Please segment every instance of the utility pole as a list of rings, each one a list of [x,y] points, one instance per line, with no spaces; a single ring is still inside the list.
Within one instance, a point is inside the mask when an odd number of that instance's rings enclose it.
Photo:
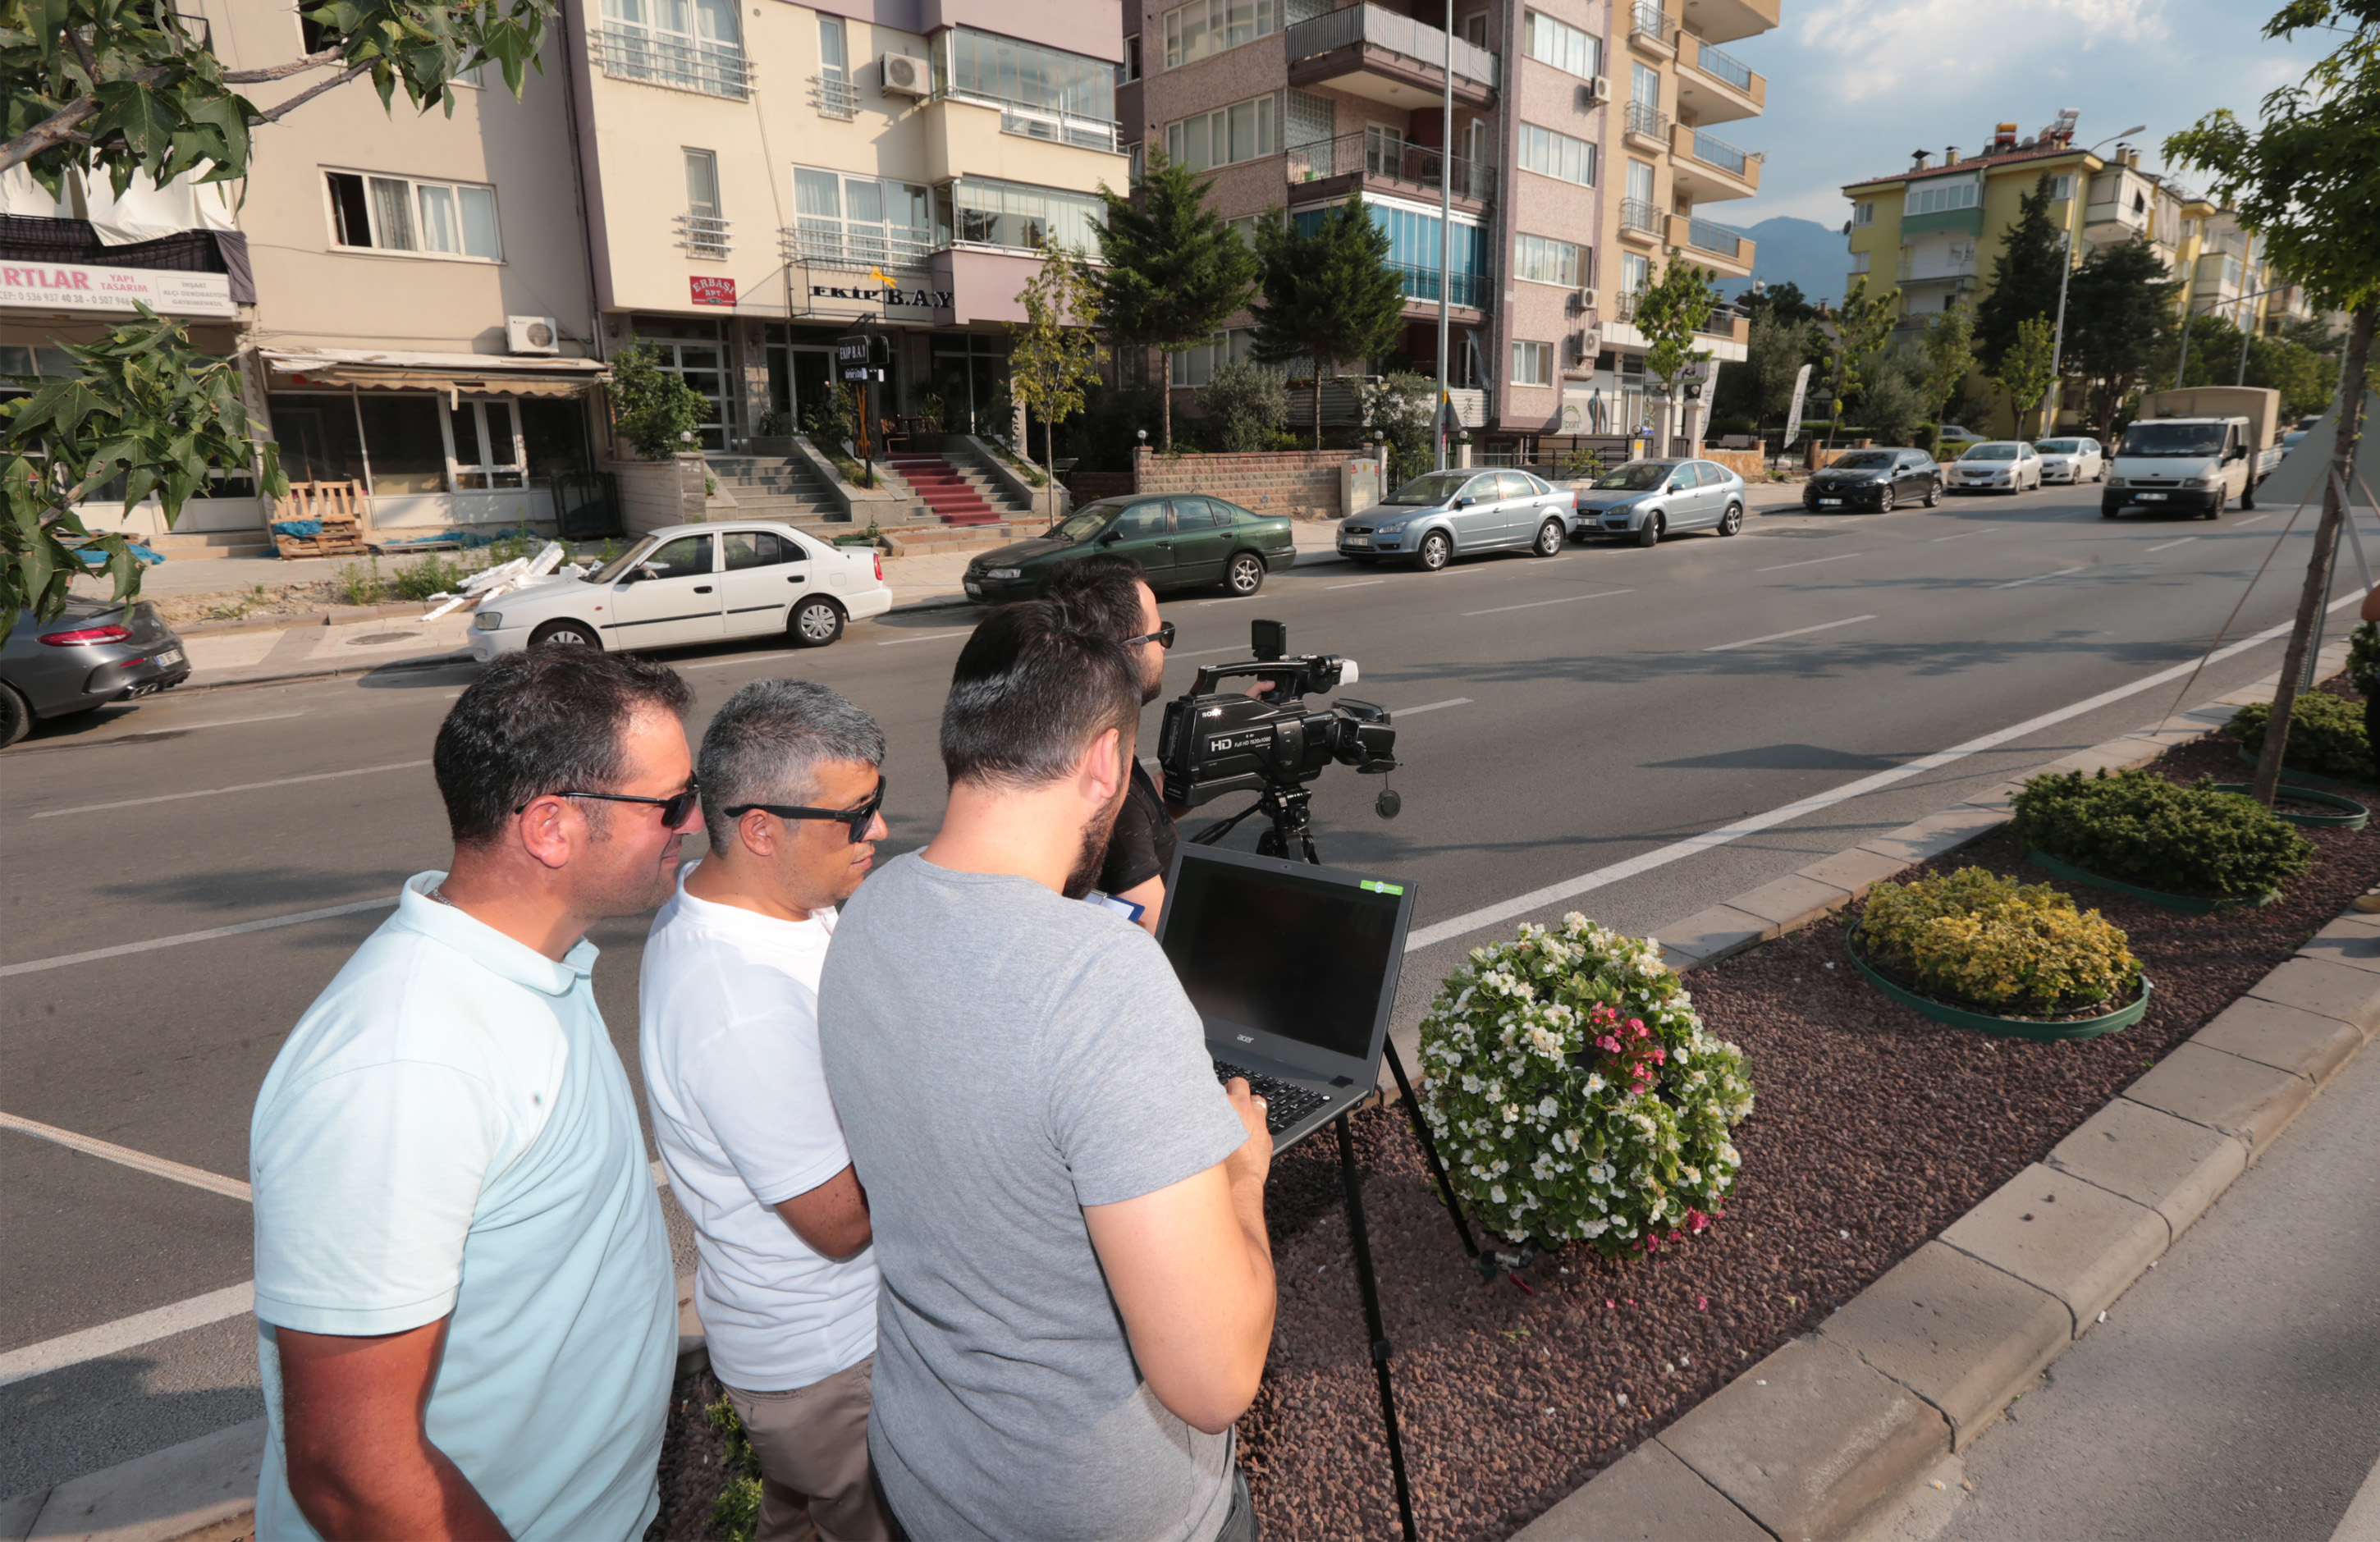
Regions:
[[[2072,223],[2076,204],[2088,206],[2088,170],[2079,170],[2073,175],[2076,195],[2068,200],[2067,225],[2061,231],[2061,263],[2060,285],[2053,346],[2052,377],[2044,425],[2045,438],[2057,435],[2058,414],[2062,410],[2062,337],[2067,308],[2068,285],[2072,268]],[[2145,123],[2108,137],[2084,151],[2085,157],[2095,153],[2099,147],[2112,140],[2123,140],[2145,130]]]
[[[1447,467],[1448,417],[1451,410],[1449,359],[1450,336],[1449,293],[1451,261],[1451,203],[1453,169],[1452,54],[1454,18],[1453,0],[1446,0],[1444,42],[1440,182],[1441,188],[1440,253],[1437,322],[1438,389],[1434,416],[1435,469],[1443,470]]]

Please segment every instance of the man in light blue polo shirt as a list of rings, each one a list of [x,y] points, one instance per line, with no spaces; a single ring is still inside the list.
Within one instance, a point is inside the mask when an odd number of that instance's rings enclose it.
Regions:
[[[451,868],[409,879],[395,914],[365,942],[296,1026],[261,1090],[251,1127],[259,1347],[270,1430],[257,1507],[259,1539],[358,1536],[635,1539],[657,1513],[657,1466],[673,1375],[676,1325],[671,1255],[629,1086],[589,990],[591,921],[649,909],[673,891],[679,835],[698,807],[682,714],[692,696],[674,672],[642,661],[561,647],[499,660],[457,701],[440,730],[432,762],[456,844]]]

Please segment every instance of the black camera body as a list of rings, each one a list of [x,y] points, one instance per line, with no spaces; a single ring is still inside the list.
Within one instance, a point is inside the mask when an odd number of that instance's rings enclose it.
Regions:
[[[1166,800],[1178,806],[1197,807],[1229,793],[1294,789],[1313,781],[1334,760],[1374,775],[1394,770],[1394,732],[1388,710],[1368,702],[1341,698],[1323,710],[1308,710],[1303,697],[1332,690],[1359,677],[1355,662],[1332,655],[1287,656],[1285,624],[1259,620],[1252,624],[1252,661],[1201,667],[1190,692],[1166,705],[1159,748]],[[1261,698],[1213,688],[1219,682],[1235,679],[1260,680],[1268,688]]]

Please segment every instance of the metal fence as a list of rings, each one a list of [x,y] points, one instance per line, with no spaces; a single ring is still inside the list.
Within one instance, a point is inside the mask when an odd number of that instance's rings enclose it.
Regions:
[[[1693,136],[1693,153],[1695,159],[1740,177],[1746,175],[1748,156],[1745,152],[1698,128]]]
[[[1354,174],[1434,194],[1440,190],[1440,176],[1451,173],[1452,196],[1491,201],[1495,195],[1495,168],[1462,156],[1447,157],[1438,148],[1407,143],[1373,129],[1290,147],[1284,156],[1286,179],[1292,184]]]
[[[749,97],[754,77],[753,67],[740,49],[625,26],[617,25],[588,32],[606,76],[740,100]]]
[[[1343,7],[1290,26],[1285,32],[1286,55],[1291,62],[1364,42],[1405,55],[1426,65],[1442,66],[1451,55],[1453,75],[1494,89],[1498,77],[1496,56],[1460,39],[1450,40],[1445,31],[1370,4]]]
[[[811,102],[820,115],[848,121],[854,117],[858,102],[858,93],[855,85],[845,78],[814,75],[808,79]]]
[[[1633,229],[1660,234],[1662,230],[1660,211],[1649,200],[1631,198],[1622,200],[1621,210],[1621,222],[1623,228]]]
[[[1697,41],[1696,66],[1704,73],[1732,86],[1748,94],[1752,88],[1753,71],[1736,58],[1713,45]]]
[[[678,245],[693,256],[712,259],[722,259],[729,255],[731,249],[730,228],[732,222],[724,218],[679,213],[674,219],[679,234]]]
[[[1652,103],[1631,101],[1625,107],[1625,124],[1628,131],[1665,140],[1669,138],[1671,119]]]
[[[1398,276],[1407,299],[1435,304],[1439,296],[1439,270],[1434,265],[1390,261],[1385,265]],[[1491,282],[1486,274],[1454,271],[1447,275],[1446,296],[1449,305],[1485,310]]]
[[[1733,259],[1740,256],[1743,239],[1730,230],[1714,223],[1697,219],[1688,221],[1686,244],[1692,248]]]

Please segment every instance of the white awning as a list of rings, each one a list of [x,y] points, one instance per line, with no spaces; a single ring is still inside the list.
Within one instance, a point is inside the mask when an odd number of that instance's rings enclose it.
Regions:
[[[540,397],[577,396],[607,374],[601,360],[530,356],[460,355],[349,349],[261,349],[275,386],[391,391],[436,391],[447,395],[451,404],[464,393]]]

